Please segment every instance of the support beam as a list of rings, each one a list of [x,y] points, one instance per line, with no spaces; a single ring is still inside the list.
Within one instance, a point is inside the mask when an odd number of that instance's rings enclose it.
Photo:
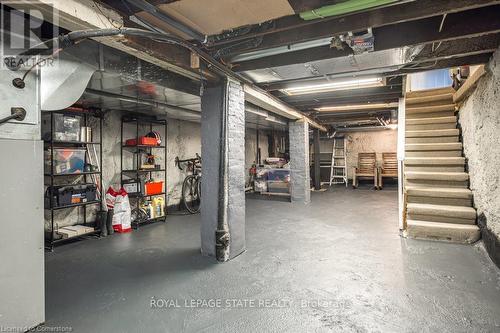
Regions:
[[[313,131],[314,141],[314,186],[317,191],[321,190],[321,172],[320,145],[320,133],[318,129],[314,129]]]
[[[291,196],[292,202],[297,202],[307,204],[310,202],[310,175],[309,152],[309,123],[302,120],[300,120],[289,124],[290,155],[291,185]]]
[[[201,120],[203,173],[201,209],[201,250],[203,255],[215,257],[220,261],[226,261],[235,257],[245,251],[245,154],[244,150],[245,112],[244,94],[242,84],[229,79],[221,82],[216,86],[208,87],[202,97],[202,122]]]
[[[310,40],[330,37],[335,35],[344,34],[350,31],[359,31],[371,27],[376,27],[415,20],[440,15],[458,12],[491,5],[500,4],[499,0],[445,0],[441,1],[429,0],[419,0],[388,7],[380,8],[369,11],[336,17],[326,18],[322,20],[304,21],[296,16],[289,16],[274,21],[273,28],[262,31],[257,26],[248,28],[254,33],[242,34],[230,39],[217,40],[219,44],[230,43],[219,47],[226,47],[241,40],[263,36],[262,42],[257,46],[250,49],[239,50],[235,48],[234,54],[292,44]]]
[[[460,102],[468,96],[476,86],[476,85],[481,77],[485,74],[486,74],[485,66],[481,65],[469,76],[465,82],[455,93],[453,97],[454,104]]]
[[[295,120],[304,120],[311,124],[312,127],[317,128],[321,130],[326,132],[327,130],[324,126],[309,118],[303,115],[303,114],[284,103],[280,100],[265,92],[258,88],[246,84],[244,87],[245,96],[245,100],[264,109],[280,115],[288,119]]]
[[[387,103],[397,102],[401,96],[401,92],[397,92],[397,93],[385,95],[376,96],[367,96],[355,98],[351,97],[347,97],[334,99],[329,99],[318,101],[303,102],[299,104],[294,104],[295,107],[303,111],[312,110],[316,108],[326,107],[334,105],[348,105],[352,104]]]
[[[441,32],[439,30],[443,16],[437,16],[416,21],[396,24],[373,29],[375,40],[375,51],[379,51],[414,45],[423,44],[446,42],[450,45],[451,41],[459,39],[460,41],[455,47],[447,51],[447,56],[460,55],[472,50],[463,44],[468,43],[472,45],[476,51],[483,51],[497,48],[493,45],[499,41],[496,33],[500,32],[500,21],[497,17],[500,13],[500,6],[494,6],[448,15],[445,20]],[[317,47],[265,57],[233,64],[234,70],[239,72],[243,71],[291,65],[349,56],[353,52],[348,48],[341,50],[333,49],[328,45]],[[487,34],[493,34],[493,36],[483,36]]]

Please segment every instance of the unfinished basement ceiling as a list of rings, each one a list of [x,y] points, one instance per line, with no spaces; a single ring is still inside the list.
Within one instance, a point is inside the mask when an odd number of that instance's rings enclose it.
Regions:
[[[206,35],[211,35],[220,33],[224,30],[230,29],[251,24],[258,24],[273,19],[294,14],[293,9],[287,0],[254,0],[250,1],[246,0],[182,0],[156,6],[162,11],[188,26]],[[167,31],[172,29],[160,21],[154,18],[149,14],[143,12],[136,15],[150,22]]]
[[[332,76],[352,75],[356,72],[364,71],[372,74],[385,72],[398,69],[405,64],[406,52],[405,48],[394,49],[336,58],[317,61],[300,64],[283,66],[242,72],[242,74],[257,83],[263,83],[295,79],[314,77],[319,77],[327,75]]]

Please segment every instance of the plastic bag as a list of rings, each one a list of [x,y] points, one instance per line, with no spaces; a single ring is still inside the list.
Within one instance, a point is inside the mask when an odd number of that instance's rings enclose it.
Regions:
[[[120,233],[127,232],[131,231],[131,209],[129,200],[128,193],[122,188],[117,192],[110,188],[106,194],[106,202],[109,209],[113,209],[113,217],[112,224],[115,231]],[[112,208],[109,207],[112,203]],[[109,198],[109,204],[108,201],[108,196]]]
[[[114,208],[116,196],[117,196],[118,192],[117,192],[111,187],[109,187],[105,195],[106,207],[107,205],[108,210],[112,210]]]

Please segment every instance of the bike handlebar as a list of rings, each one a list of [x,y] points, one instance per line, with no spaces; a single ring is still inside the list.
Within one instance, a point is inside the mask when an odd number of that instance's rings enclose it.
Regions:
[[[199,163],[201,163],[201,157],[197,152],[195,158],[185,159],[182,160],[178,158],[178,155],[175,159],[175,165],[181,170],[183,170],[181,166],[180,167],[180,163],[188,163],[190,162],[194,164]]]

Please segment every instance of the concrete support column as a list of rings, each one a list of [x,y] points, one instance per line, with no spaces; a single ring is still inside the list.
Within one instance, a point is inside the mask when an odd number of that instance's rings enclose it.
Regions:
[[[202,254],[215,257],[220,261],[227,261],[242,253],[245,249],[245,154],[244,150],[245,124],[244,93],[242,85],[238,82],[230,80],[225,80],[216,86],[206,88],[202,97],[202,118],[201,122],[202,142],[202,193],[201,216],[201,246]]]
[[[320,134],[319,129],[315,129],[313,130],[314,142],[314,184],[315,190],[319,191],[321,188],[321,168],[320,161],[321,163],[320,154]]]
[[[306,204],[310,202],[310,176],[309,153],[309,123],[302,121],[297,121],[297,122],[289,124],[290,157],[291,179],[291,197],[293,202],[301,202]]]

